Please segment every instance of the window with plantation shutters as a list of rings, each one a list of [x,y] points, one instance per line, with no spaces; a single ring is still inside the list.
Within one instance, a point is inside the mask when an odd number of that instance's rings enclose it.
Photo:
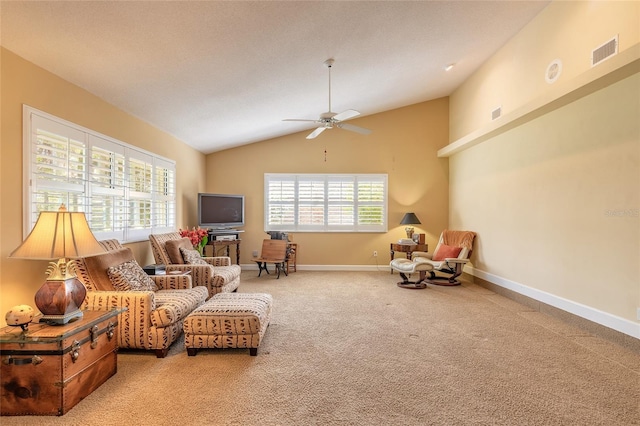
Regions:
[[[41,211],[57,211],[61,204],[65,204],[68,210],[85,212],[91,228],[97,239],[117,238],[122,242],[146,240],[149,234],[174,230],[176,226],[175,162],[166,159],[24,105],[23,110],[24,129],[25,211],[24,234],[29,234]]]
[[[313,232],[387,232],[387,174],[324,174],[320,175],[310,174],[265,174],[264,181],[265,194],[264,223],[266,231]]]

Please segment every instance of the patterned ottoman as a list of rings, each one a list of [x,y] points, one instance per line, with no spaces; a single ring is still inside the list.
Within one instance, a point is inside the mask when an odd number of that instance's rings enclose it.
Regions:
[[[251,356],[256,356],[258,348],[270,321],[273,300],[271,294],[261,293],[218,293],[211,298],[185,318],[183,326],[185,337],[185,345],[189,356],[195,356],[198,350],[202,348],[249,348]]]

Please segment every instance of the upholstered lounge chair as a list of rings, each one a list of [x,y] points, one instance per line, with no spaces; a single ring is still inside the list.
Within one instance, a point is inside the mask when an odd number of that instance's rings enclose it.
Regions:
[[[433,253],[419,252],[413,252],[413,262],[430,265],[433,268],[424,270],[430,276],[424,280],[428,283],[440,285],[459,285],[460,281],[457,279],[462,273],[464,265],[468,262],[471,255],[476,234],[470,231],[444,230],[441,234],[437,245]]]
[[[93,256],[77,259],[75,265],[77,275],[87,288],[87,295],[83,304],[83,309],[96,310],[105,310],[117,307],[127,307],[126,311],[118,316],[118,344],[120,348],[154,350],[158,358],[165,357],[170,346],[182,333],[184,319],[195,309],[203,304],[208,296],[208,290],[203,287],[192,287],[190,275],[161,275],[148,277],[136,262],[130,249],[122,246],[115,240],[107,240],[100,243],[108,252]],[[147,286],[150,278],[155,285],[151,289]]]
[[[156,264],[165,265],[166,272],[175,271],[191,271],[194,286],[203,286],[208,289],[209,297],[222,292],[235,292],[240,284],[240,277],[241,269],[239,265],[232,265],[230,257],[225,256],[215,257],[203,257],[196,259],[189,258],[188,253],[194,250],[188,238],[182,238],[178,232],[162,234],[153,234],[149,236],[154,257]]]

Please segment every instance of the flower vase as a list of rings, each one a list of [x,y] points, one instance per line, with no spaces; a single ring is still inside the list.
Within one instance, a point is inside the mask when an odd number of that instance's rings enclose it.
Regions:
[[[201,257],[205,257],[204,249],[207,244],[208,240],[208,238],[206,235],[200,242],[198,245],[198,250],[201,256]]]

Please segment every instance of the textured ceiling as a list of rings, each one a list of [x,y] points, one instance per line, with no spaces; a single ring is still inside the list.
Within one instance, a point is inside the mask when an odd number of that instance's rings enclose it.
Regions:
[[[419,2],[377,1],[301,2],[195,1],[143,2],[117,1],[98,2],[44,1],[39,2],[5,1],[1,2],[1,44],[18,55],[83,88],[114,105],[170,133],[200,151],[207,153],[313,128],[313,123],[282,122],[284,118],[316,118],[328,109],[328,74],[323,62],[330,57],[336,60],[332,70],[332,111],[355,109],[367,115],[449,95],[478,67],[547,5],[547,1],[438,1]],[[445,64],[456,63],[452,71],[444,71]],[[332,137],[328,132],[318,138]]]

